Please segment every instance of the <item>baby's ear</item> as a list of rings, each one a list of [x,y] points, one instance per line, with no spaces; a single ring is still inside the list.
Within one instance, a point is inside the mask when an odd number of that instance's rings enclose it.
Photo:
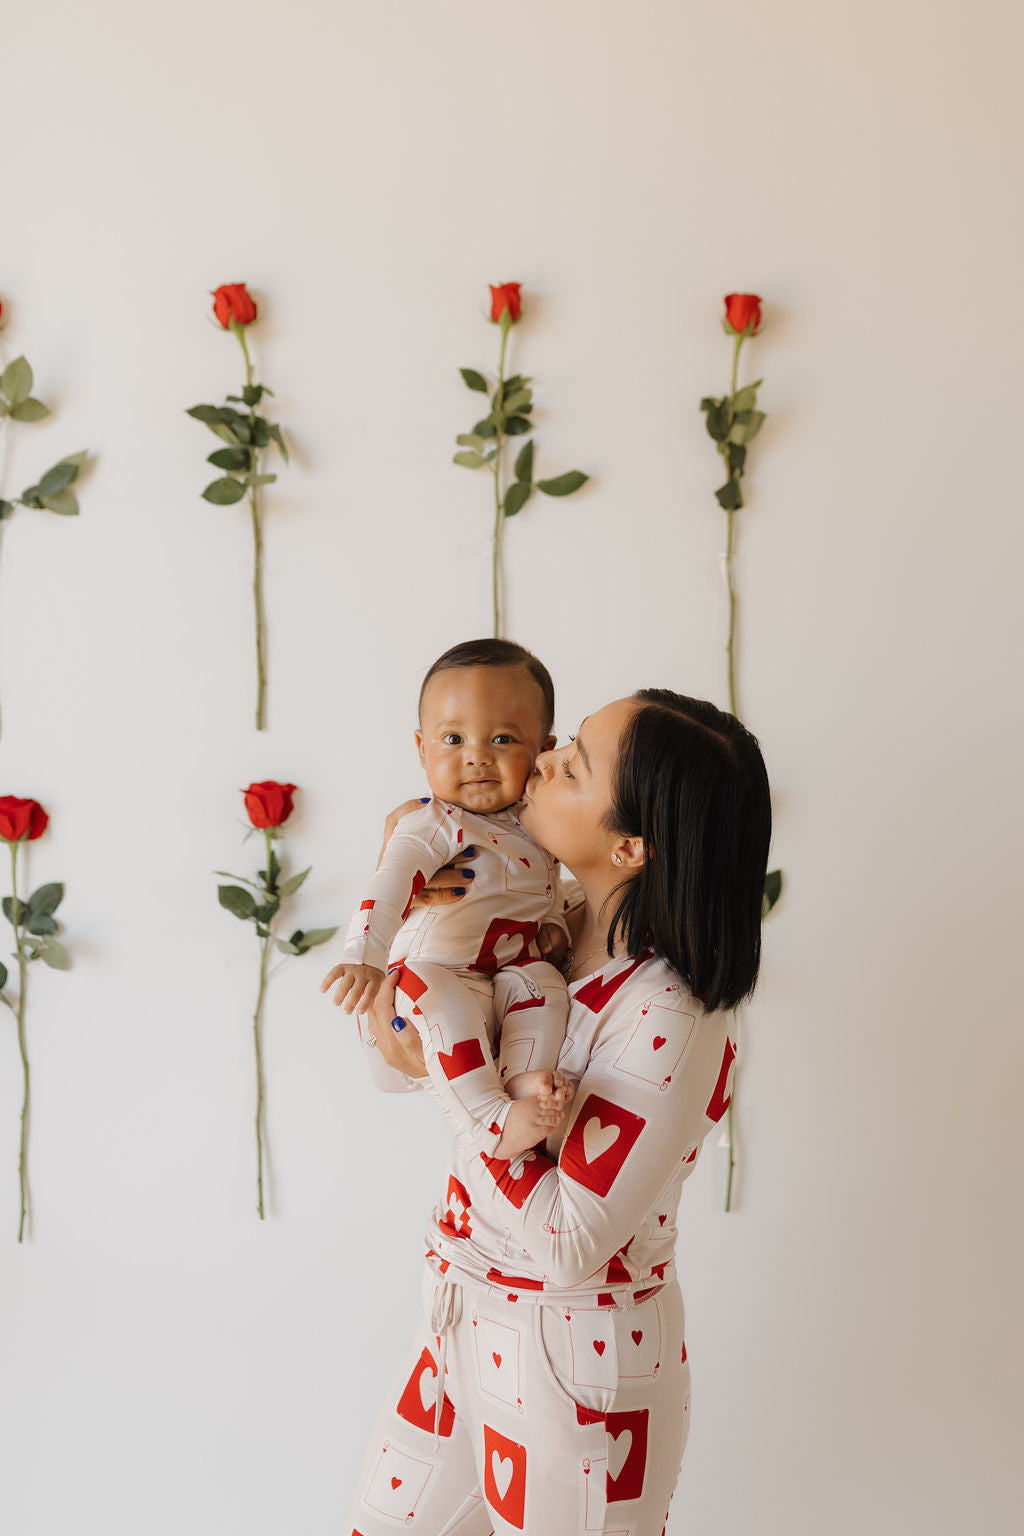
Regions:
[[[552,750],[556,745],[557,741],[557,737],[553,735],[549,735],[543,741],[539,750],[543,752]]]
[[[419,755],[421,766],[425,766],[425,760],[422,730],[416,729],[414,733],[414,737]]]

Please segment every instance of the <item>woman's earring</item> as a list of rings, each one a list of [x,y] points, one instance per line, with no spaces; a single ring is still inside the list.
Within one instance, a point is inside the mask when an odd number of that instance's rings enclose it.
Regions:
[[[613,859],[616,864],[621,864],[622,861],[620,856],[617,854],[613,855]]]

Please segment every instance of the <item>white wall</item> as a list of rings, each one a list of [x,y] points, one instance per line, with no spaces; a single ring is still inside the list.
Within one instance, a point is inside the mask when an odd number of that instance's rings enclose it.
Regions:
[[[471,407],[456,366],[492,367],[495,335],[481,319],[487,281],[521,279],[532,302],[512,359],[537,378],[542,466],[590,470],[593,484],[565,503],[534,501],[508,532],[509,628],[553,667],[563,736],[589,708],[641,684],[723,697],[722,517],[697,400],[728,382],[719,298],[734,287],[766,295],[767,329],[744,357],[766,379],[740,534],[741,706],[771,765],[786,895],[769,928],[763,985],[745,1030],[740,1209],[721,1214],[725,1152],[710,1146],[683,1200],[681,1258],[695,1386],[694,1428],[669,1531],[768,1536],[1012,1529],[1020,1370],[1019,1004],[1010,969],[1019,944],[1021,720],[1014,640],[1023,534],[1018,480],[1021,11],[1006,0],[702,5],[523,0],[509,12],[475,3],[178,0],[172,7],[34,0],[3,20],[0,296],[10,310],[3,355],[27,350],[54,421],[10,436],[0,462],[8,491],[68,450],[95,450],[78,523],[21,511],[5,530],[0,568],[0,792],[37,796],[52,812],[51,834],[31,847],[32,880],[64,878],[73,972],[32,977],[34,1239],[16,1247],[18,1058],[10,1020],[0,1028],[0,1525],[14,1536],[273,1536],[338,1532],[380,1383],[403,1353],[418,1295],[419,1233],[445,1154],[428,1102],[371,1098],[349,1027],[317,994],[321,957],[288,963],[266,1009],[272,1221],[253,1217],[249,1008],[255,979],[253,935],[216,906],[214,869],[255,867],[256,844],[242,848],[237,785],[273,775],[303,788],[287,847],[315,869],[296,908],[306,924],[344,920],[388,805],[421,786],[409,738],[421,670],[445,645],[488,628],[486,484],[449,463]],[[199,500],[209,437],[182,410],[239,384],[237,347],[206,321],[207,290],[245,279],[266,308],[253,345],[297,452],[268,501],[270,731],[253,733],[246,515]]]

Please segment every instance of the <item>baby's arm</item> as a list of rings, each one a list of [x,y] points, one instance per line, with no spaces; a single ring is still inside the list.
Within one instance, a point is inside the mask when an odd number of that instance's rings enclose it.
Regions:
[[[409,912],[414,899],[440,867],[459,852],[456,822],[438,803],[433,801],[403,817],[383,850],[380,863],[349,926],[342,961],[325,977],[321,991],[337,983],[333,999],[336,1005],[343,1005],[347,1013],[369,1011],[385,976],[391,943]]]

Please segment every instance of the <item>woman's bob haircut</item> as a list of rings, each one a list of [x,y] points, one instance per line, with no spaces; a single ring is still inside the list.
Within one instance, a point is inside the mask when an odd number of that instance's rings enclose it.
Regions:
[[[734,1008],[754,990],[760,963],[762,903],[771,831],[770,790],[757,739],[733,716],[705,702],[660,689],[644,689],[633,695],[639,707],[623,734],[613,783],[608,825],[615,833],[641,838],[646,857],[639,873],[617,888],[610,900],[619,899],[609,927],[609,953],[620,930],[631,957],[650,947],[681,975],[707,1011]]]

